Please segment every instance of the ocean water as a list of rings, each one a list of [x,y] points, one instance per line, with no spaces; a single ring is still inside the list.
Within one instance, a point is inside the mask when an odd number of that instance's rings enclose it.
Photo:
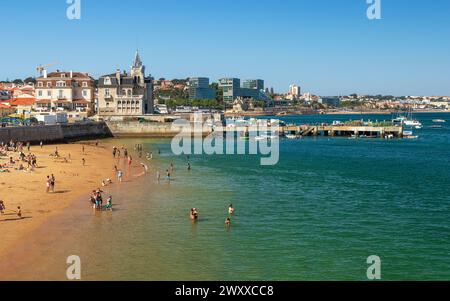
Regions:
[[[19,266],[16,270],[17,278],[65,279],[66,256],[75,254],[81,256],[83,280],[146,280],[366,280],[367,258],[373,254],[382,259],[382,279],[387,280],[450,280],[450,114],[416,114],[416,118],[424,123],[424,129],[416,131],[418,140],[356,140],[322,137],[280,141],[280,162],[274,166],[260,166],[258,156],[190,156],[191,171],[187,170],[187,157],[172,155],[169,140],[131,139],[111,140],[108,144],[132,146],[142,142],[146,151],[153,151],[155,157],[147,177],[131,178],[122,185],[116,185],[109,191],[114,197],[115,209],[113,213],[93,213],[82,200],[36,233],[31,241],[34,250],[31,264]],[[359,116],[306,116],[281,118],[290,123],[317,123],[353,119],[390,120],[391,116]],[[163,172],[172,162],[175,166],[174,181],[157,183],[155,173],[158,168]],[[223,227],[230,202],[236,209],[230,230]],[[200,220],[195,225],[187,218],[191,207],[199,208]],[[436,118],[449,120],[441,129],[429,129]]]

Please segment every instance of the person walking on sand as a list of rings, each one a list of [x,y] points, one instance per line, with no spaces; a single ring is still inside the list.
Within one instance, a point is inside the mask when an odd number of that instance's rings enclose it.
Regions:
[[[85,152],[85,147],[86,146],[82,145],[82,154],[86,153]]]
[[[17,216],[20,218],[18,219],[22,219],[22,211],[20,206],[18,206],[17,209]]]
[[[3,215],[5,210],[6,210],[6,208],[3,201],[1,199],[0,201],[0,214]]]
[[[56,181],[54,176],[55,175],[51,174],[50,183],[50,188],[53,193],[55,192],[55,181]]]
[[[86,162],[85,158],[82,158],[82,164],[84,167]]]
[[[161,176],[159,169],[156,174],[158,184],[160,182]]]
[[[49,193],[50,191],[51,185],[51,181],[50,176],[47,176],[46,187],[46,192]]]
[[[128,156],[128,166],[131,167],[132,163],[132,157],[131,156],[132,155]]]
[[[43,146],[43,141],[40,141],[40,147],[42,150]]]
[[[188,171],[191,171],[191,165],[188,161]]]

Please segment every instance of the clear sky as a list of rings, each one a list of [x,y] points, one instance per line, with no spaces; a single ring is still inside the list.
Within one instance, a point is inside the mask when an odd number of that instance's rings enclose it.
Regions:
[[[96,76],[114,72],[116,68],[129,69],[136,49],[139,48],[148,72],[156,78],[185,78],[191,76],[206,76],[214,80],[223,77],[256,78],[264,79],[268,87],[273,86],[277,92],[285,92],[291,83],[298,83],[303,90],[322,95],[339,95],[353,93],[406,95],[450,95],[450,0],[382,0],[382,20],[371,21],[366,17],[367,0],[125,0],[81,0],[81,20],[68,20],[66,16],[67,0],[1,0],[1,6],[0,79],[13,79],[36,75],[36,66],[59,61],[53,69],[84,71]]]

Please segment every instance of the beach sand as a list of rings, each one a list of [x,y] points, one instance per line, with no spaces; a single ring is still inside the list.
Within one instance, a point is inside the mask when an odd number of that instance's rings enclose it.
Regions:
[[[53,216],[61,212],[76,201],[85,201],[88,207],[88,198],[91,191],[101,186],[102,179],[110,178],[115,181],[114,165],[117,163],[112,156],[109,146],[101,144],[95,147],[95,142],[86,143],[53,145],[44,146],[41,150],[40,146],[32,146],[30,152],[37,156],[37,163],[39,167],[32,172],[12,170],[8,173],[0,173],[0,200],[4,201],[6,208],[5,214],[0,216],[0,260],[24,238]],[[52,174],[56,177],[55,193],[46,193],[46,182],[47,176]],[[55,152],[56,146],[61,157],[67,157],[70,153],[71,160],[64,164],[63,160],[50,157],[51,153]],[[16,210],[19,205],[22,210],[22,220],[17,217]],[[8,162],[9,158],[0,156],[0,164]],[[8,152],[15,160],[19,153]],[[83,167],[82,157],[87,161]],[[82,149],[83,145],[85,149],[84,155]],[[24,152],[28,154],[25,148]]]

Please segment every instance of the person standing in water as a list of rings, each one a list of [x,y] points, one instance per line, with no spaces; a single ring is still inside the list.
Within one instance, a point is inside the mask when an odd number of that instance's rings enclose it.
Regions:
[[[123,181],[123,171],[121,170],[120,169],[117,173],[118,181],[121,182]]]
[[[191,171],[191,165],[188,161],[188,171]]]
[[[106,210],[109,211],[113,212],[111,211],[113,211],[112,204],[112,197],[111,194],[107,200]]]
[[[234,209],[232,204],[230,204],[228,211],[229,215],[233,215],[234,213]]]
[[[231,219],[228,217],[225,221],[225,225],[228,227],[232,226],[231,225]]]
[[[159,169],[156,174],[158,184],[160,181],[161,175]]]

